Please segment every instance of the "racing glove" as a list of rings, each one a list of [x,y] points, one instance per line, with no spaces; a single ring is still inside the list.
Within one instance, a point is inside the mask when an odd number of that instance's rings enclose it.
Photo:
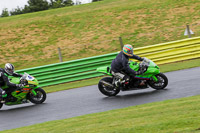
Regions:
[[[145,57],[142,57],[143,61],[147,62],[149,60]]]

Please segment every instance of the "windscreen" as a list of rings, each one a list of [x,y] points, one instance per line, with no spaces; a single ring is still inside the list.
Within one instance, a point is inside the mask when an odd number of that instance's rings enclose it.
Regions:
[[[139,64],[142,66],[149,66],[150,62],[150,60],[146,58],[147,59],[145,59]]]
[[[29,74],[25,73],[24,74],[22,77],[22,79],[26,79],[28,75]]]
[[[34,77],[26,73],[24,73],[24,76],[23,74],[22,79],[25,79],[31,81],[35,79]]]

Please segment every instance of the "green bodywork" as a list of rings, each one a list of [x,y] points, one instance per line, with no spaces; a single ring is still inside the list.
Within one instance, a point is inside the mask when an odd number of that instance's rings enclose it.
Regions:
[[[149,79],[149,78],[153,78],[155,82],[156,80],[157,82],[157,79],[155,75],[159,74],[160,73],[160,69],[154,62],[150,60],[148,68],[146,72],[140,75],[136,75],[137,78],[142,78],[140,79],[144,78]],[[110,68],[112,67],[108,66],[106,66],[102,67],[97,68],[97,70],[95,71],[100,72],[101,72],[111,76],[113,75],[110,73]],[[139,67],[139,63],[133,61],[129,62],[129,64],[130,68],[134,70],[134,71],[138,71]]]
[[[26,99],[28,94],[31,93],[34,95],[38,95],[37,94],[35,91],[35,89],[40,88],[38,87],[39,83],[38,81],[35,77],[34,80],[30,81],[28,81],[28,85],[24,86],[23,89],[27,89],[29,88],[31,89],[26,91],[22,91],[16,90],[11,93],[11,95],[16,98],[17,98],[17,101],[13,102],[7,102],[4,104],[9,105],[21,104],[23,100],[25,100]],[[8,79],[9,77],[11,83],[18,84],[20,84],[20,77],[18,77],[8,76]],[[5,85],[1,88],[4,89],[9,88],[7,87],[9,86]]]

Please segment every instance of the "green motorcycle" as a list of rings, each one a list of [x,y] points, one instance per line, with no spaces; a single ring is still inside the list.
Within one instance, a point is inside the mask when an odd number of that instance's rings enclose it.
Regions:
[[[111,68],[107,66],[98,68],[96,69],[98,70],[95,71],[100,72],[108,75],[112,77],[105,77],[100,80],[98,84],[98,87],[101,93],[107,96],[115,96],[121,91],[127,91],[132,90],[145,89],[149,87],[149,86],[153,88],[158,90],[163,89],[168,85],[168,78],[162,73],[160,73],[160,69],[159,68],[154,62],[149,59],[145,58],[146,59],[139,63],[131,61],[129,63],[130,68],[136,71],[140,70],[143,71],[143,74],[134,76],[128,75],[128,78],[125,78],[129,80],[126,80],[122,79],[116,76],[113,76],[111,72]]]
[[[3,100],[0,103],[0,108],[2,108],[3,104],[8,105],[15,105],[19,104],[28,103],[29,101],[35,104],[39,104],[43,103],[46,99],[46,93],[42,88],[38,87],[39,83],[37,79],[30,75],[26,73],[24,73],[22,77],[17,77],[9,76],[10,82],[14,83],[15,84],[22,84],[26,85],[21,89],[17,90],[14,91]],[[5,90],[9,87],[6,85],[1,88]]]

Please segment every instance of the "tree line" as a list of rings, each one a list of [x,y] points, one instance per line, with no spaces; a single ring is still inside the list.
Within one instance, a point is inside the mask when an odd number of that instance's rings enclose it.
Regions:
[[[12,10],[12,11],[9,12],[6,8],[2,10],[2,15],[1,13],[0,17],[6,17],[16,15],[28,13],[40,11],[51,9],[64,7],[68,6],[72,6],[76,4],[81,4],[81,2],[77,3],[75,3],[71,0],[50,0],[50,2],[49,2],[46,0],[28,0],[28,5],[26,5],[22,8],[17,7],[17,8]],[[92,0],[92,2],[100,1],[102,0]]]

